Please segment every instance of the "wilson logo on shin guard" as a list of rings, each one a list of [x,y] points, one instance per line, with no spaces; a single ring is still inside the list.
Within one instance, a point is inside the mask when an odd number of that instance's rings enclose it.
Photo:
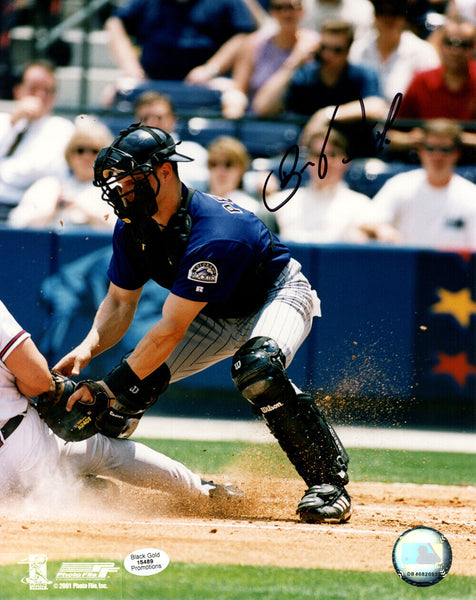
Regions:
[[[269,405],[261,408],[261,412],[264,414],[271,412],[279,408],[284,406],[282,402],[279,402],[274,405]]]

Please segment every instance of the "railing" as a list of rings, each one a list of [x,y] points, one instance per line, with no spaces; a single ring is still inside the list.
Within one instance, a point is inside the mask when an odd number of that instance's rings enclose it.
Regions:
[[[89,2],[85,0],[85,6],[64,20],[49,31],[42,30],[35,43],[35,52],[37,56],[43,56],[48,49],[68,31],[75,27],[82,25],[81,64],[81,74],[79,100],[80,107],[84,107],[87,105],[88,91],[88,81],[87,74],[90,64],[90,49],[89,34],[91,30],[91,18],[107,5],[110,4],[110,0],[93,0]]]

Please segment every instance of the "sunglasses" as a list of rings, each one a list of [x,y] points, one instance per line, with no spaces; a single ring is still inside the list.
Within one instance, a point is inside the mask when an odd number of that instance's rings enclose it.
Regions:
[[[207,164],[209,168],[224,167],[228,169],[233,167],[237,165],[231,161],[211,161]]]
[[[82,154],[89,153],[95,155],[99,154],[100,149],[89,147],[84,147],[80,146],[78,147],[73,149],[71,153],[75,153],[79,155],[84,155]]]
[[[331,52],[335,54],[344,54],[348,52],[349,48],[348,46],[334,46],[323,44],[320,45],[321,52],[326,51]]]
[[[448,146],[438,146],[426,144],[423,147],[425,151],[432,153],[440,152],[440,153],[448,155],[452,153],[456,148],[454,145]]]
[[[278,11],[291,10],[301,9],[302,7],[302,3],[300,2],[296,2],[294,3],[290,3],[276,4],[272,3],[269,5],[269,9],[272,10]]]
[[[445,37],[444,36],[443,41],[444,45],[454,48],[468,49],[472,49],[474,45],[474,39],[465,39]]]

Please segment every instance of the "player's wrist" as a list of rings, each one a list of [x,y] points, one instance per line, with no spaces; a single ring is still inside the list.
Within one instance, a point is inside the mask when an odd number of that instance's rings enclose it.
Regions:
[[[141,389],[141,381],[129,365],[126,360],[124,360],[114,367],[111,372],[106,375],[103,379],[104,384],[111,392],[115,399],[114,405],[121,404],[117,408],[122,411],[127,412],[136,412],[137,395]]]

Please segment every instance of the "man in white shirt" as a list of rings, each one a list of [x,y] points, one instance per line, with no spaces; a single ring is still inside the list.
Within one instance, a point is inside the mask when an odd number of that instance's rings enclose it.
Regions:
[[[375,8],[375,27],[364,36],[353,43],[349,56],[350,62],[371,66],[378,72],[383,93],[387,101],[391,103],[397,93],[404,93],[416,72],[431,69],[439,66],[440,60],[437,51],[432,44],[420,38],[412,32],[406,29],[407,25],[407,0],[372,0]]]
[[[442,249],[476,249],[476,185],[454,172],[460,153],[460,138],[461,130],[458,124],[453,121],[445,119],[435,119],[426,122],[423,127],[422,141],[417,148],[422,167],[398,174],[387,181],[373,199],[363,229],[369,237],[382,241],[414,246]]]
[[[359,228],[364,210],[368,207],[370,200],[367,196],[350,189],[344,181],[346,169],[347,141],[340,132],[331,129],[326,142],[327,129],[316,131],[309,139],[307,160],[311,163],[306,167],[310,180],[308,184],[299,188],[289,200],[274,213],[279,229],[279,235],[283,240],[307,243],[335,243],[342,242],[355,243],[367,240]],[[267,203],[270,208],[277,208],[290,196],[291,190],[285,190],[270,196]]]
[[[11,112],[0,113],[0,222],[5,221],[10,210],[19,203],[25,190],[39,178],[48,175],[59,175],[67,170],[64,154],[65,148],[73,132],[73,123],[66,118],[51,115],[56,99],[56,81],[54,67],[45,61],[36,61],[25,67],[20,83],[14,87],[14,104]]]

